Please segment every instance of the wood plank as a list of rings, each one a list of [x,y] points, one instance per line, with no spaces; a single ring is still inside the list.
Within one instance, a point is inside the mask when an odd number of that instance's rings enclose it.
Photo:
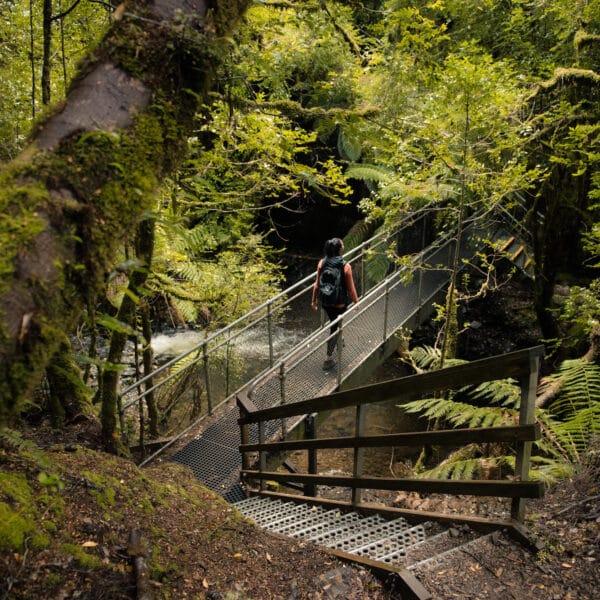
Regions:
[[[432,445],[464,445],[470,443],[483,443],[533,441],[541,438],[541,429],[539,423],[534,424],[483,428],[465,428],[449,430],[414,432],[357,437],[351,436],[270,442],[265,444],[251,443],[240,445],[240,451],[245,452],[265,450],[275,452],[303,450],[373,447],[417,446]]]
[[[250,490],[250,495],[266,496],[294,502],[321,506],[325,508],[338,508],[344,511],[355,511],[363,515],[377,514],[391,518],[403,517],[410,523],[416,524],[431,521],[439,522],[446,525],[459,524],[467,525],[475,530],[486,533],[513,527],[515,523],[511,520],[496,519],[474,516],[467,516],[459,514],[435,512],[384,506],[378,504],[366,503],[353,504],[348,501],[337,500],[319,497],[308,497],[272,491],[266,491]]]
[[[252,400],[248,397],[246,393],[241,393],[236,395],[236,401],[239,408],[246,413],[252,413],[257,410],[256,406]]]
[[[362,566],[368,569],[381,579],[388,581],[390,575],[393,577],[401,594],[402,600],[431,600],[432,596],[415,576],[409,571],[399,565],[392,565],[365,557],[356,555],[339,550],[325,547],[320,547],[323,551],[345,562],[351,562]]]
[[[372,478],[332,475],[292,474],[266,471],[242,470],[242,475],[251,479],[276,481],[282,483],[288,482],[356,488],[413,491],[421,493],[433,493],[504,497],[517,498],[539,498],[543,496],[544,486],[542,482],[527,482],[496,480],[461,480],[386,478],[380,477]]]
[[[521,377],[529,374],[531,356],[543,356],[544,346],[537,346],[527,349],[482,359],[465,364],[417,375],[412,375],[376,384],[360,387],[294,403],[258,410],[238,419],[240,424],[306,414],[395,399],[404,401],[441,390],[467,386],[509,377]]]

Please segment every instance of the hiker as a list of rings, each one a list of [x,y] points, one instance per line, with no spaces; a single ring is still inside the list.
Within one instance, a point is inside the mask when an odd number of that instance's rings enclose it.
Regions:
[[[346,311],[350,302],[357,303],[358,297],[353,278],[351,265],[345,262],[341,256],[344,250],[343,241],[339,238],[333,238],[326,241],[324,247],[324,257],[318,263],[316,277],[312,293],[312,310],[318,310],[319,300],[331,323]],[[338,335],[334,335],[340,323],[336,323],[329,328],[331,336],[327,343],[327,351],[326,358],[323,364],[323,370],[329,370],[335,366],[335,360],[333,354],[338,341]]]

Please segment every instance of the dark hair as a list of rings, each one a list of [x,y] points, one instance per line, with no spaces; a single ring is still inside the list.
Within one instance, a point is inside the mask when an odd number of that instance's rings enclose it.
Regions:
[[[324,254],[328,257],[332,257],[340,255],[343,243],[340,238],[333,238],[326,241],[324,247]]]

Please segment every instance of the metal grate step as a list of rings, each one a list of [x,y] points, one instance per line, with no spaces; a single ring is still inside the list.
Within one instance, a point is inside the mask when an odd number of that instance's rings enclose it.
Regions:
[[[403,563],[406,555],[412,548],[423,545],[426,540],[427,526],[421,525],[412,526],[403,518],[388,520],[379,515],[362,516],[355,512],[344,513],[337,509],[327,510],[317,505],[290,502],[262,497],[251,497],[235,504],[236,508],[245,516],[251,519],[259,526],[267,530],[292,537],[309,540],[319,545],[362,557],[390,564]]]

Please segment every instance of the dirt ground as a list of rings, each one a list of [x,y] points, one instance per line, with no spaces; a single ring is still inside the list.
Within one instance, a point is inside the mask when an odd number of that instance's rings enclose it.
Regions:
[[[383,581],[370,572],[336,560],[313,545],[267,534],[239,516],[234,508],[198,484],[189,471],[174,463],[141,470],[128,461],[97,451],[97,430],[92,424],[81,424],[64,438],[42,427],[29,433],[43,454],[22,443],[20,449],[5,441],[0,446],[0,508],[9,507],[20,515],[23,544],[19,548],[7,532],[17,527],[0,527],[0,599],[48,598],[63,599],[197,598],[238,600],[303,599],[377,600],[401,597],[393,577]],[[498,532],[415,573],[433,599],[538,598],[569,600],[598,598],[600,547],[600,492],[598,481],[600,458],[596,453],[584,466],[576,479],[558,484],[541,500],[530,503],[528,527],[545,549],[536,556]],[[434,509],[437,503],[449,504],[449,499],[411,497],[412,504]],[[52,485],[39,477],[41,469],[58,475],[61,485]],[[140,543],[131,542],[132,531],[140,532]]]
[[[102,453],[98,425],[84,421],[58,433],[45,426],[22,429],[26,442],[0,434],[0,600],[48,599],[53,600],[203,599],[214,600],[397,600],[402,598],[395,578],[378,579],[373,573],[339,561],[311,544],[272,535],[254,527],[219,497],[202,487],[185,467],[166,461],[154,467],[139,469],[132,462]],[[498,532],[417,568],[415,575],[433,599],[504,599],[589,600],[600,598],[600,448],[583,457],[578,475],[551,488],[542,499],[528,502],[526,528],[543,548],[537,555]],[[501,304],[494,310],[472,308],[465,318],[482,324],[488,335],[473,336],[464,352],[483,357],[526,346],[539,335],[526,327],[533,320],[514,307],[531,305],[516,289],[510,295],[511,311]],[[388,494],[364,499],[432,511],[476,513],[485,516],[499,516],[506,507],[497,503],[442,496],[420,497],[412,493],[403,497]],[[399,457],[371,457],[388,475],[402,476]],[[376,431],[385,433],[387,415],[381,414],[372,423]],[[130,539],[133,532],[141,534],[139,544]],[[455,536],[471,535],[457,526]],[[514,341],[514,331],[528,339]],[[423,339],[428,340],[432,332],[421,331]]]

